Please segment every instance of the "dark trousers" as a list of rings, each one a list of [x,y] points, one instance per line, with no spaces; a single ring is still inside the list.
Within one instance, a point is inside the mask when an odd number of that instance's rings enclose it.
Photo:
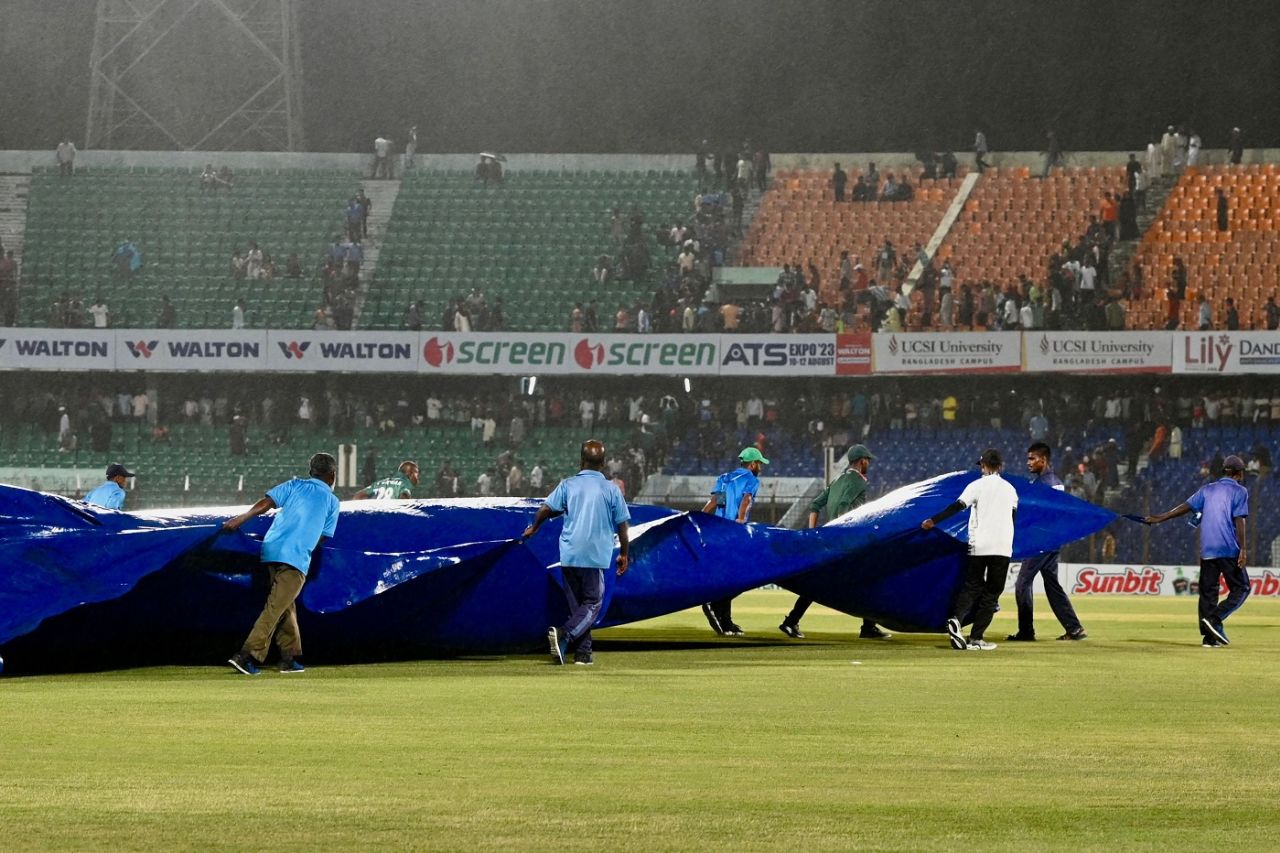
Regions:
[[[797,600],[789,614],[784,618],[784,624],[798,626],[810,606],[814,603],[813,599],[801,596]],[[869,619],[863,619],[863,627],[874,627],[875,623]]]
[[[1018,613],[1018,634],[1025,636],[1035,636],[1033,613],[1033,585],[1037,573],[1043,577],[1044,588],[1052,611],[1068,634],[1079,634],[1083,629],[1065,590],[1061,586],[1058,576],[1059,553],[1055,551],[1036,556],[1022,562],[1015,586],[1015,596]]]
[[[970,640],[981,640],[995,613],[999,597],[1005,587],[1010,559],[1006,556],[968,556],[965,581],[953,605],[952,617],[962,622],[971,610],[975,611],[970,633]]]
[[[1220,623],[1237,610],[1251,594],[1247,571],[1237,565],[1237,558],[1224,558],[1202,559],[1200,563],[1198,616],[1201,620],[1207,618],[1214,622]],[[1221,578],[1225,578],[1228,588],[1228,596],[1219,603],[1218,598]],[[1202,636],[1207,633],[1202,622],[1200,628]]]
[[[727,629],[733,624],[732,613],[732,602],[736,596],[725,598],[710,602],[710,607],[720,625],[722,630]]]
[[[578,656],[590,656],[592,649],[591,627],[599,616],[604,592],[604,571],[600,569],[564,566],[562,570],[565,582],[564,590],[570,613],[567,620],[560,629],[560,633],[568,642],[568,648]]]

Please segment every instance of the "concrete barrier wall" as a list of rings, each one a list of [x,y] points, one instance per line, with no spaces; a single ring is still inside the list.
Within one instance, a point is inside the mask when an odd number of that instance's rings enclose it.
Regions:
[[[207,163],[239,169],[334,169],[368,173],[372,164],[372,154],[335,153],[152,151],[89,150],[78,153],[77,164],[86,167],[142,167],[199,169]],[[673,170],[692,171],[694,159],[692,152],[680,154],[508,154],[508,170],[619,171]],[[859,153],[781,153],[771,155],[774,169],[830,169],[835,161],[858,169],[873,161],[881,171],[909,167],[918,163],[912,152],[863,152]],[[27,173],[38,167],[55,166],[53,148],[42,151],[0,151],[0,173]],[[421,152],[414,160],[419,168],[446,170],[471,170],[479,159],[475,153],[434,154]],[[1126,161],[1128,152],[1090,152],[1068,152],[1068,166],[1119,166]],[[1042,152],[994,152],[987,158],[994,167],[1042,167]],[[1280,149],[1253,149],[1245,151],[1245,163],[1280,162]],[[1226,149],[1205,149],[1200,157],[1203,164],[1226,163]],[[972,154],[958,150],[957,157],[965,164],[972,162]]]

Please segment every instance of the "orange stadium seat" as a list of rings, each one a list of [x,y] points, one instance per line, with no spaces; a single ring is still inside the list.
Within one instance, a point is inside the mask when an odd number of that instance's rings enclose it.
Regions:
[[[1105,192],[1124,189],[1125,177],[1123,167],[1054,168],[1047,179],[1033,178],[1029,167],[986,170],[937,255],[953,264],[958,282],[990,281],[998,285],[1011,284],[1021,273],[1035,278],[1042,274],[1050,257],[1066,238],[1074,241],[1087,227],[1090,215],[1096,213]]]
[[[1191,292],[1207,294],[1215,311],[1215,323],[1221,322],[1222,302],[1229,296],[1235,298],[1243,327],[1260,325],[1265,298],[1276,293],[1280,270],[1280,233],[1274,211],[1280,204],[1280,176],[1274,163],[1243,166],[1203,166],[1187,170],[1173,189],[1157,219],[1149,229],[1133,259],[1131,269],[1141,268],[1145,285],[1141,300],[1135,301],[1132,316],[1149,317],[1156,327],[1164,327],[1167,305],[1164,292],[1170,280],[1173,256],[1181,256],[1188,271],[1188,299],[1183,303],[1182,327],[1193,328],[1198,309]],[[1217,230],[1215,191],[1221,187],[1229,199],[1230,231]]]
[[[803,264],[815,263],[822,277],[822,299],[834,299],[839,280],[840,251],[847,250],[852,258],[858,258],[870,272],[874,256],[887,237],[902,254],[916,243],[927,244],[959,187],[959,179],[919,180],[919,170],[910,170],[917,192],[911,202],[834,203],[829,185],[830,173],[824,170],[799,170],[789,173],[786,181],[775,180],[773,189],[766,194],[746,236],[740,256],[743,262],[758,266],[780,266],[798,261]],[[862,172],[849,171],[851,186]],[[902,174],[902,169],[885,169],[881,174]]]

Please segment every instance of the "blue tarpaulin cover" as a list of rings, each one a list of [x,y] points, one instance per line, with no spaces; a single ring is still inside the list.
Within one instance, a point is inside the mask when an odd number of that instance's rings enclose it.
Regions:
[[[153,663],[220,660],[239,646],[265,600],[257,558],[271,514],[250,521],[235,533],[220,533],[221,523],[241,511],[234,507],[118,512],[9,486],[0,486],[0,651],[14,669],[73,669]],[[540,503],[522,499],[459,499],[434,501],[364,501],[343,503],[336,535],[319,550],[298,604],[306,654],[312,659],[361,660],[540,650],[547,627],[567,617],[557,560],[558,519],[525,543],[519,537]],[[607,571],[600,627],[652,618],[774,582],[851,615],[870,617],[896,630],[940,631],[962,576],[968,513],[961,513],[929,533],[918,529],[921,521],[953,502],[976,472],[947,475],[899,489],[815,530],[796,531],[632,504],[631,568],[622,579]],[[1053,549],[1103,528],[1115,515],[1053,489],[1014,479],[1020,497],[1014,559]]]

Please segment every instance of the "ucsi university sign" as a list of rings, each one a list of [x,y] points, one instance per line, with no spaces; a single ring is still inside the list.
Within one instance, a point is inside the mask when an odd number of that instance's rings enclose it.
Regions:
[[[433,375],[728,376],[764,378],[1001,373],[1183,373],[1219,375],[1280,372],[1280,332],[1010,332],[774,335],[766,334],[639,335],[550,333],[470,333],[385,331],[82,329],[10,329],[0,329],[0,369],[34,370],[424,373]]]

